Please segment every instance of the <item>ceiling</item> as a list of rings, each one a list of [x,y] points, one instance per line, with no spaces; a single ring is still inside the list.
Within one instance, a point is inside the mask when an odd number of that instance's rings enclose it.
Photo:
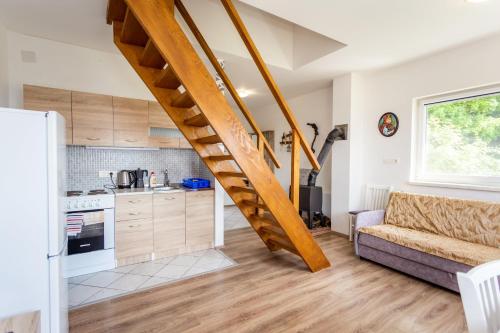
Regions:
[[[352,71],[373,70],[394,65],[446,49],[500,31],[498,16],[500,12],[500,0],[492,0],[477,4],[467,3],[463,0],[297,0],[240,0],[244,3],[297,25],[347,45],[295,69],[271,66],[272,73],[288,97],[329,85],[333,76]],[[0,20],[10,30],[29,35],[82,46],[109,52],[117,52],[111,41],[111,28],[105,24],[106,0],[1,0],[0,5]],[[226,60],[228,72],[238,86],[256,91],[256,95],[249,97],[249,103],[257,105],[271,101],[264,82],[259,78],[253,64],[245,57],[217,50],[217,54]],[[191,7],[202,0],[186,0]],[[195,16],[195,20],[211,19],[206,17]],[[267,46],[256,44],[262,50]]]

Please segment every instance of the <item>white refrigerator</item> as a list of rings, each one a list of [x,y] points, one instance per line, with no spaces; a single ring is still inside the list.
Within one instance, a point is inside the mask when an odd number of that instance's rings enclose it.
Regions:
[[[41,333],[60,333],[68,331],[67,284],[63,277],[62,257],[66,254],[67,240],[63,207],[66,166],[65,123],[64,118],[56,112],[39,112],[0,108],[0,268],[0,319],[33,311],[40,311]]]

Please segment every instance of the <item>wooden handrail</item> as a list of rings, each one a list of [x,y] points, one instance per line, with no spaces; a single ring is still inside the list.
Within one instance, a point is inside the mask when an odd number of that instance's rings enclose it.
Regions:
[[[231,0],[220,0],[238,32],[253,59],[272,93],[284,115],[291,127],[296,133],[300,139],[300,143],[314,170],[319,170],[321,167],[304,136],[291,110],[270,73],[259,52],[249,34],[243,22]]]
[[[175,0],[175,4],[179,12],[197,40],[207,56],[212,65],[220,76],[229,92],[254,131],[258,137],[258,141],[263,143],[264,147],[268,152],[271,159],[277,168],[281,168],[281,164],[269,143],[261,131],[251,113],[239,95],[236,89],[218,61],[216,57],[203,36],[181,0]]]

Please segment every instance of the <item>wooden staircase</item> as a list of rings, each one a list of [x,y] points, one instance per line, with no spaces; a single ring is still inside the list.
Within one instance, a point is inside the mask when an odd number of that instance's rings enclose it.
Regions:
[[[271,251],[284,249],[301,257],[313,273],[331,265],[311,235],[298,213],[298,159],[301,145],[313,166],[318,170],[319,166],[292,114],[285,115],[294,132],[292,179],[292,202],[264,160],[264,151],[269,155],[277,167],[281,166],[274,153],[229,79],[222,69],[180,0],[146,0],[109,0],[107,22],[113,25],[114,42],[189,142],[237,205],[261,239]],[[212,63],[223,79],[228,89],[258,137],[258,144],[254,143],[241,122],[217,87],[213,78],[174,17],[174,5],[180,12]],[[221,0],[232,20],[240,20],[237,27],[247,46],[253,45],[253,55],[260,57],[230,0]],[[266,82],[274,84],[271,91],[280,93],[269,74]],[[266,71],[262,58],[258,69]],[[288,107],[281,96],[280,107]]]

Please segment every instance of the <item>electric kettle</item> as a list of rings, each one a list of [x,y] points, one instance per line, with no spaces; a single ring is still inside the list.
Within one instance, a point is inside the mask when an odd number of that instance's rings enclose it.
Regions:
[[[126,170],[122,170],[118,172],[117,177],[117,186],[119,189],[130,188],[131,188],[134,183],[136,182],[135,171]]]

